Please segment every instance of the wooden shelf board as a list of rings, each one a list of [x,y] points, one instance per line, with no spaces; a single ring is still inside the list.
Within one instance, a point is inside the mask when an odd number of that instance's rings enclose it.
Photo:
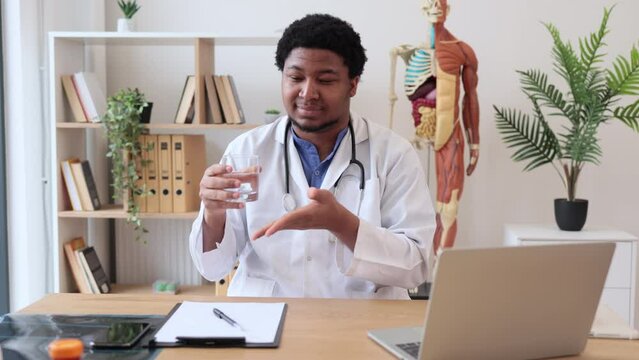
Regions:
[[[111,293],[116,294],[154,294],[152,284],[111,284]],[[177,294],[182,295],[208,295],[210,296],[215,295],[215,287],[214,283],[209,285],[178,285],[178,290]],[[162,294],[169,296],[172,294]]]
[[[121,205],[103,205],[101,209],[96,211],[74,211],[70,210],[66,211],[59,211],[58,216],[62,218],[90,218],[113,219],[124,219],[128,216]],[[198,214],[197,210],[196,212],[178,213],[140,213],[140,218],[147,219],[184,219],[191,220],[196,218]]]
[[[236,130],[246,130],[255,128],[261,125],[251,124],[190,124],[159,123],[155,124],[149,124],[145,125],[145,128],[150,129],[162,129],[185,130],[195,129],[200,130],[213,129]],[[99,129],[103,128],[103,124],[99,123],[90,123],[68,122],[56,122],[56,128],[61,129]]]
[[[214,41],[217,46],[272,46],[277,45],[280,35],[275,33],[274,36],[257,36],[249,34],[239,36],[235,35],[231,36],[222,34],[202,33],[174,32],[50,32],[50,38],[53,39],[80,41],[89,45],[137,45],[139,46],[194,45],[194,39],[206,39]]]

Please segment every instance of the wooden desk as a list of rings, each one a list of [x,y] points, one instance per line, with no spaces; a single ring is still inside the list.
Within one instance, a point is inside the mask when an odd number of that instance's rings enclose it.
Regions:
[[[391,355],[367,337],[367,330],[374,328],[412,326],[421,326],[425,313],[427,301],[357,300],[345,300],[261,298],[236,298],[189,295],[116,295],[52,294],[20,311],[22,313],[39,314],[166,314],[176,302],[184,300],[203,301],[236,301],[285,302],[289,304],[281,343],[279,349],[197,349],[193,348],[165,349],[160,353],[158,359],[208,359],[212,358],[241,359],[394,359]],[[639,355],[639,341],[590,339],[584,354],[570,359],[637,359]]]

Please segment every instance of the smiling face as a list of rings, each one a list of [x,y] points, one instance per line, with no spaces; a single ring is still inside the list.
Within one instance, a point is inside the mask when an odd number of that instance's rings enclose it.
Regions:
[[[425,16],[430,23],[441,23],[445,22],[446,18],[449,8],[447,4],[447,0],[423,0],[422,5],[422,11]]]
[[[286,59],[283,68],[281,85],[283,102],[289,117],[298,132],[315,133],[327,132],[331,131],[336,132],[342,129],[347,125],[349,120],[350,98],[356,94],[359,76],[350,79],[348,69],[342,57],[329,50],[309,48],[294,48]]]

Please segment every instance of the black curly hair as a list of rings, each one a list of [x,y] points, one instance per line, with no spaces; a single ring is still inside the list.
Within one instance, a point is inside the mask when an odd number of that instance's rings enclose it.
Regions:
[[[341,56],[349,70],[349,75],[351,79],[361,75],[367,58],[359,35],[350,24],[336,17],[326,14],[310,14],[293,22],[287,27],[278,43],[275,58],[277,68],[282,71],[286,60],[293,49],[301,47],[329,50]]]

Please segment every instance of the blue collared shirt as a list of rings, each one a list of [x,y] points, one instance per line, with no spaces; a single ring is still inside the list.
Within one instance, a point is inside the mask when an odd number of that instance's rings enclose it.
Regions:
[[[320,161],[320,157],[317,149],[315,145],[297,136],[294,130],[292,132],[294,143],[299,154],[305,175],[308,183],[310,187],[320,188],[327,171],[334,156],[342,140],[347,133],[348,127],[339,132],[333,149],[329,155],[322,161]]]

